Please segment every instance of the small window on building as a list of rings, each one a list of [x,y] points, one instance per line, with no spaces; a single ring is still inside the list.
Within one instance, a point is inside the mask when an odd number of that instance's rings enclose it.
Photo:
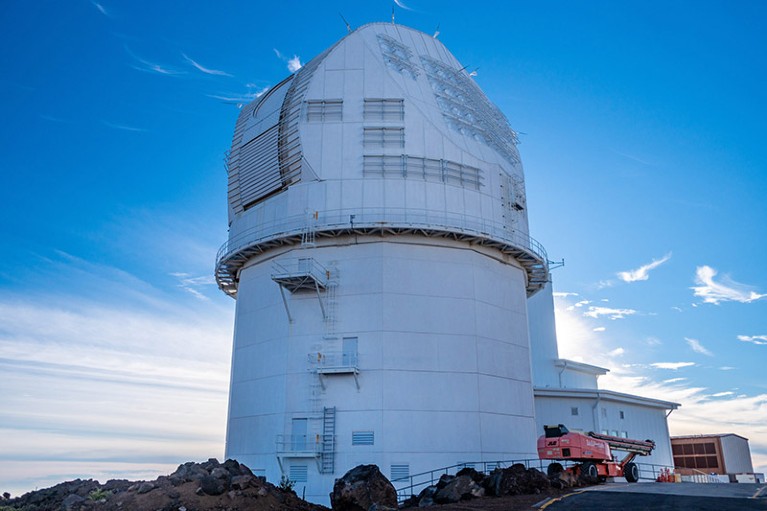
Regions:
[[[705,443],[704,446],[704,450],[706,454],[716,454],[716,448],[714,443]]]
[[[697,454],[705,454],[705,449],[704,444],[698,443],[694,444],[693,443],[694,449],[694,453]]]
[[[340,100],[310,100],[306,101],[306,121],[311,122],[342,121],[343,101],[339,99]]]
[[[409,470],[409,464],[391,464],[390,469],[391,480],[392,482],[406,479],[410,477]]]
[[[577,416],[579,415],[579,411],[578,407],[571,407],[571,415],[573,416]]]
[[[605,429],[603,429],[602,431],[601,429],[601,434],[605,435],[609,435],[609,431]]]
[[[719,468],[718,464],[718,460],[716,456],[706,456],[706,460],[707,462],[708,468],[718,469]]]
[[[352,445],[358,446],[361,445],[374,445],[374,431],[352,431]]]
[[[620,437],[623,438],[629,438],[628,436],[628,432],[626,431],[621,431],[620,433]]]
[[[400,149],[404,147],[404,128],[389,128],[383,127],[367,128],[363,128],[363,143],[366,148],[391,148]]]
[[[690,455],[694,454],[693,447],[693,445],[691,444],[683,444],[682,446],[683,450],[683,454],[688,455]]]
[[[399,122],[404,120],[404,99],[364,99],[363,117],[365,121],[376,121]]]
[[[624,419],[625,417],[624,411],[620,410],[622,411],[619,411],[619,415],[620,419]]]
[[[619,432],[616,430],[611,430],[611,435],[615,437],[618,437],[619,436]]]
[[[291,464],[289,472],[289,479],[294,482],[307,482],[308,478],[308,466],[305,464]]]
[[[684,454],[683,450],[682,445],[676,444],[672,444],[672,451],[675,456],[678,456]]]

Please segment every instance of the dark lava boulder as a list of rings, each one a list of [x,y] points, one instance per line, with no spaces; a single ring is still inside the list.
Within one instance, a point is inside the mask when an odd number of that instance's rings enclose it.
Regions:
[[[380,471],[376,465],[360,465],[348,471],[342,478],[336,480],[330,497],[332,509],[336,511],[368,511],[374,504],[376,509],[387,508],[397,509],[397,496],[395,488],[391,483]]]

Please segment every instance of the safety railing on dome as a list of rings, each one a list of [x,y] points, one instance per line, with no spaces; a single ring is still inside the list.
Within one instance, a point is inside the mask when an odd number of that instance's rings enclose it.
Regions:
[[[488,238],[529,251],[547,264],[548,260],[544,247],[529,235],[508,229],[505,225],[479,217],[420,209],[401,208],[375,209],[344,209],[317,212],[313,227],[319,235],[324,231],[334,231],[345,228],[352,230],[357,229],[416,228],[456,233]],[[217,265],[245,248],[275,239],[293,236],[300,236],[308,221],[308,215],[304,214],[262,222],[256,226],[236,234],[223,244],[217,254]]]

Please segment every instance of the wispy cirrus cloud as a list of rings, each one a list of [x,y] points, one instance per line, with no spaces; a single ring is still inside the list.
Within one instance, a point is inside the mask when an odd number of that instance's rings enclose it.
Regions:
[[[655,363],[651,363],[650,366],[659,369],[677,370],[681,368],[694,366],[697,365],[693,362],[657,362]]]
[[[211,75],[218,76],[232,77],[233,75],[227,72],[220,70],[213,69],[205,67],[184,53],[182,53],[183,58],[190,64],[195,68],[205,74]]]
[[[708,356],[713,356],[713,353],[702,345],[699,340],[692,338],[685,338],[687,343],[694,352]]]
[[[705,265],[697,267],[696,271],[695,282],[697,286],[691,288],[694,292],[694,296],[702,298],[704,303],[709,303],[717,305],[723,302],[733,301],[743,303],[749,303],[767,297],[767,294],[760,294],[755,292],[752,286],[736,282],[727,276],[723,276],[718,283],[713,279],[718,273],[714,268]]]
[[[737,339],[743,342],[747,342],[752,343],[758,345],[767,345],[767,335],[759,335],[753,336],[741,335],[737,335]]]
[[[91,4],[103,15],[107,17],[111,18],[113,17],[111,13],[100,3],[92,0]]]
[[[180,272],[175,272],[170,274],[178,279],[180,287],[198,299],[204,301],[209,302],[211,299],[201,292],[202,289],[217,285],[215,279],[212,275],[194,276],[188,273]]]
[[[49,480],[51,484],[67,479],[86,476],[107,479],[121,476],[142,479],[165,473],[185,460],[220,455],[224,439],[232,316],[231,307],[221,306],[221,299],[202,302],[169,286],[155,285],[121,268],[95,264],[63,252],[57,252],[47,257],[29,257],[35,268],[34,275],[24,279],[23,293],[5,289],[0,299],[0,389],[4,406],[0,408],[0,428],[7,443],[0,455],[0,478],[7,490],[17,495]],[[204,278],[185,277],[190,287],[206,285]]]
[[[119,123],[115,123],[110,121],[103,120],[102,123],[106,126],[113,129],[125,131],[141,133],[147,131],[146,129],[128,125]]]
[[[408,6],[401,0],[394,0],[394,3],[399,7],[405,10],[412,11],[414,10]]]
[[[624,309],[613,308],[597,306],[590,306],[587,311],[582,314],[585,316],[595,318],[603,316],[607,317],[612,320],[623,319],[628,316],[636,314],[637,310],[624,308]]]
[[[168,76],[177,76],[187,74],[187,72],[146,60],[133,53],[127,46],[124,46],[125,50],[135,62],[131,66],[132,68],[140,71],[153,73]]]
[[[248,103],[261,96],[271,88],[266,86],[257,90],[249,84],[248,85],[249,92],[243,93],[237,93],[227,92],[216,94],[207,94],[208,97],[215,99],[228,104],[234,104],[241,106]]]
[[[618,272],[617,275],[623,281],[628,283],[640,281],[645,281],[649,279],[649,272],[663,264],[670,259],[672,254],[670,252],[659,259],[653,259],[650,263],[643,265],[636,269],[627,271]]]
[[[559,298],[565,298],[571,296],[579,296],[579,294],[574,292],[553,292],[553,296]]]
[[[46,114],[40,114],[39,116],[43,119],[50,122],[65,124],[69,124],[73,121],[53,116]]]

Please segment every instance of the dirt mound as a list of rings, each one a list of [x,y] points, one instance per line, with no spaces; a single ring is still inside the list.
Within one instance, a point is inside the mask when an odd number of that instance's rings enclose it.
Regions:
[[[147,510],[170,511],[274,511],[278,510],[295,511],[328,511],[325,507],[309,503],[301,499],[292,491],[279,488],[259,477],[254,476],[248,467],[233,460],[228,460],[221,465],[215,458],[202,463],[189,462],[179,466],[177,470],[168,476],[161,476],[153,481],[139,481],[111,480],[103,484],[93,480],[77,480],[65,482],[52,487],[28,493],[20,497],[2,501],[0,505],[1,510],[38,511],[130,511]]]

